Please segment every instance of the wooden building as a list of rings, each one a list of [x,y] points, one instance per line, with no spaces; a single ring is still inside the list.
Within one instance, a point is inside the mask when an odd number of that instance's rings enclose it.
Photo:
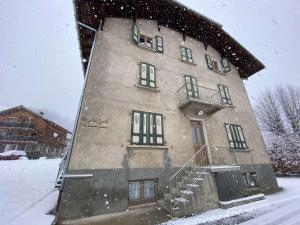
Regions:
[[[62,156],[66,150],[66,136],[70,132],[61,126],[45,118],[42,112],[41,113],[37,113],[21,105],[21,106],[14,107],[0,112],[0,152],[12,150],[23,150],[28,154],[26,155],[35,157],[42,156],[53,158]]]

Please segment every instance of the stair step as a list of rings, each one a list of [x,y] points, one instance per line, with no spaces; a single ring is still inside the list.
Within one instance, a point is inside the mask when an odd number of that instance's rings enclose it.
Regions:
[[[192,195],[193,193],[193,191],[187,190],[181,190],[181,193],[187,195]]]
[[[189,187],[199,187],[201,185],[195,184],[185,184]]]
[[[190,201],[183,197],[177,197],[179,198],[175,198],[175,201],[184,203],[188,203]]]
[[[197,181],[204,181],[204,179],[202,178],[192,178],[192,180]]]

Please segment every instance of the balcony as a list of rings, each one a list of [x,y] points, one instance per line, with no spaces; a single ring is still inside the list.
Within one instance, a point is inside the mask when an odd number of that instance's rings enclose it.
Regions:
[[[194,83],[193,85],[189,84],[185,84],[180,88],[178,89],[177,93],[177,97],[179,101],[179,108],[186,111],[193,111],[196,113],[202,111],[207,114],[211,114],[215,112],[224,108],[225,108],[225,104],[222,101],[220,93],[218,90],[207,88]]]
[[[0,138],[0,142],[3,143],[5,142],[6,143],[24,142],[37,142],[37,137],[31,136],[13,136],[5,135],[1,135]]]
[[[32,129],[34,128],[34,124],[30,123],[19,123],[13,122],[3,121],[1,122],[0,123],[0,128],[10,128],[25,129]]]

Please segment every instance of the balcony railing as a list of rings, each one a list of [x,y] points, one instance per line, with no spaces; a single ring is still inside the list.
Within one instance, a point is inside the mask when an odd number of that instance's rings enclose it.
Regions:
[[[211,165],[235,165],[237,164],[235,156],[233,151],[231,151],[229,147],[220,146],[216,145],[211,145],[209,149]]]
[[[30,123],[31,124],[27,123],[20,123],[12,122],[2,121],[4,122],[0,122],[0,127],[18,128],[32,129],[34,128],[34,124]]]
[[[221,98],[220,92],[217,90],[204,87],[197,84],[191,85],[190,89],[189,91],[186,84],[185,84],[177,90],[177,97],[179,101],[179,108],[184,109],[189,109],[198,111],[202,111],[206,113],[212,113],[219,110],[223,108],[225,108],[225,104],[223,102]]]
[[[0,141],[5,142],[37,142],[37,137],[29,136],[15,136],[5,135],[1,135],[0,137]]]

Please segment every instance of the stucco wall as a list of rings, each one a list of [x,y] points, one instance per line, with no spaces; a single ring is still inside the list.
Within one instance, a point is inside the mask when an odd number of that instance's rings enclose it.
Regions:
[[[228,142],[224,126],[224,122],[239,124],[244,128],[244,134],[248,145],[251,150],[251,153],[237,153],[238,164],[255,164],[269,163],[261,136],[247,95],[242,81],[235,67],[231,64],[231,71],[225,76],[216,73],[208,69],[205,59],[205,53],[209,54],[211,58],[220,61],[220,54],[209,46],[205,51],[204,44],[189,37],[183,42],[182,34],[165,27],[158,31],[156,21],[142,20],[138,18],[137,22],[141,33],[154,38],[156,34],[164,38],[164,54],[152,52],[138,47],[132,40],[132,20],[127,19],[107,18],[105,22],[104,30],[98,32],[97,40],[83,101],[82,109],[80,113],[79,124],[75,138],[69,169],[99,169],[120,168],[124,167],[124,160],[129,158],[129,166],[136,167],[150,167],[163,167],[165,162],[159,157],[164,157],[159,148],[145,151],[146,152],[133,150],[133,154],[128,155],[128,151],[126,146],[130,145],[131,119],[130,113],[135,110],[159,113],[164,114],[164,132],[168,156],[172,166],[182,166],[194,153],[190,124],[190,117],[195,115],[184,114],[178,107],[178,99],[175,92],[184,84],[184,74],[195,76],[201,86],[217,89],[217,84],[223,84],[228,87],[234,107],[229,107],[213,114],[200,117],[205,121],[209,144],[228,146]],[[159,92],[150,92],[135,86],[138,82],[140,62],[146,62],[156,66],[156,82]],[[192,49],[195,66],[180,61],[180,46],[184,46]],[[101,127],[88,126],[94,122],[101,123]],[[134,154],[135,160],[131,159]]]

